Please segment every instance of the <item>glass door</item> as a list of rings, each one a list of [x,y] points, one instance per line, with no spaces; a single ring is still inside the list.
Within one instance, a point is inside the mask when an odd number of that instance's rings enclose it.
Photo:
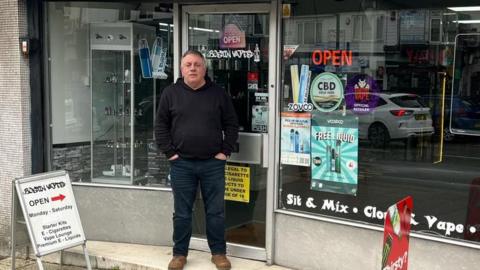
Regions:
[[[240,123],[240,133],[237,147],[226,166],[226,236],[228,244],[228,253],[237,256],[266,260],[267,218],[267,199],[269,180],[268,132],[275,129],[269,127],[269,99],[273,98],[274,91],[269,92],[272,78],[270,74],[269,60],[274,58],[270,43],[270,4],[254,5],[191,6],[183,7],[183,52],[189,49],[199,50],[205,57],[207,62],[207,75],[231,96]],[[205,240],[205,219],[201,194],[199,194],[194,208],[193,219],[193,233],[192,248],[208,249]]]

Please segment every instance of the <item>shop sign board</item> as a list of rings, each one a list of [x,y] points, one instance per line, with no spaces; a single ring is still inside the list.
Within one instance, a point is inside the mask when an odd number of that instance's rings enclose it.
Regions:
[[[409,245],[409,239],[411,224],[411,219],[413,207],[413,199],[409,196],[389,207],[386,213],[384,225],[384,234],[382,256],[382,270],[408,270]]]
[[[56,174],[46,174],[34,176],[16,180],[15,185],[16,190],[24,216],[35,253],[39,257],[57,251],[75,246],[84,244],[86,240],[78,211],[73,192],[69,176],[66,172],[59,175],[57,171]]]
[[[310,167],[310,138],[311,114],[308,113],[281,112],[281,163],[283,164],[301,166]]]
[[[249,59],[255,56],[255,52],[250,50],[245,50],[241,49],[243,50],[210,50],[206,52],[205,57],[208,59],[232,59],[230,58],[237,59]]]
[[[336,110],[342,102],[343,98],[343,85],[340,79],[335,74],[328,72],[323,72],[315,77],[311,84],[310,93],[311,99],[313,104],[319,111],[324,112],[330,112]]]
[[[323,191],[353,195],[357,194],[358,172],[358,117],[354,116],[343,116],[340,114],[321,114],[317,113],[312,116],[311,141],[311,190]]]
[[[249,203],[250,187],[250,168],[247,166],[240,166],[226,165],[225,170],[225,200],[242,202]]]

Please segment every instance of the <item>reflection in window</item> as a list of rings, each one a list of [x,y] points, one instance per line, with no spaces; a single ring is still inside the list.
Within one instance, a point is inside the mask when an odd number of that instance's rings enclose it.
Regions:
[[[460,33],[480,33],[477,24],[459,22],[459,18],[476,17],[476,12],[454,12],[441,4],[419,0],[413,4],[404,1],[402,7],[361,9],[344,1],[330,9],[331,14],[323,10],[316,13],[309,8],[315,1],[299,1],[292,9],[292,17],[283,19],[284,29],[282,45],[301,44],[312,39],[307,31],[292,32],[292,21],[317,20],[315,45],[301,47],[282,61],[282,88],[281,163],[279,199],[279,208],[304,212],[314,215],[325,215],[380,225],[384,222],[367,216],[362,212],[368,205],[383,209],[408,195],[413,197],[417,224],[412,226],[412,230],[461,240],[480,241],[480,218],[474,214],[479,212],[477,194],[480,194],[478,163],[480,156],[480,138],[456,131],[462,128],[480,127],[480,76],[478,42],[469,42],[472,46],[459,50],[464,55],[454,59],[454,39]],[[364,113],[354,113],[347,94],[339,107],[331,112],[320,112],[317,105],[309,119],[305,112],[292,112],[293,96],[299,93],[293,91],[298,74],[298,81],[302,80],[302,67],[309,78],[310,89],[318,90],[319,75],[326,75],[332,81],[340,80],[345,93],[356,86],[358,101],[351,97],[352,102],[364,101]],[[306,146],[305,139],[296,135],[304,130],[316,131],[316,135],[307,138],[329,138],[318,123],[327,116],[334,120],[351,120],[358,117],[358,164],[346,158],[346,152],[333,141],[322,150],[321,146],[307,154],[295,148],[296,140]],[[319,175],[312,176],[323,164],[330,164],[328,181],[343,177],[344,168],[358,168],[357,196],[352,196],[339,185],[334,191],[325,189],[318,183]],[[288,204],[288,194],[296,194],[304,198],[312,198],[315,202],[338,201],[358,209],[358,213],[341,214],[321,209]],[[331,61],[312,63],[312,51],[328,54],[344,50],[352,50],[352,65],[335,65]],[[425,215],[455,224],[461,229],[448,232],[436,226],[430,226]],[[322,101],[328,108],[330,96],[321,97],[316,90],[313,100],[311,91],[307,101],[309,106]],[[326,40],[318,40],[320,27],[328,34]],[[308,122],[307,118],[313,122],[307,127],[298,124]],[[363,81],[353,81],[360,74]],[[345,116],[341,116],[344,105],[346,107]],[[372,96],[378,97],[374,103]],[[290,123],[298,123],[294,128]]]
[[[300,44],[303,44],[304,42],[304,24],[302,23],[298,23],[297,28],[297,39]]]
[[[304,44],[314,44],[315,42],[315,37],[314,33],[316,33],[315,28],[315,24],[313,21],[309,21],[304,23],[304,32],[305,30],[304,39]]]
[[[384,39],[383,34],[384,36],[384,22],[385,18],[382,14],[382,16],[378,16],[376,19],[376,40],[382,40]]]
[[[322,32],[323,34],[322,27],[322,23],[318,22],[316,24],[316,38],[315,42],[316,44],[320,44],[322,41]]]
[[[353,36],[354,40],[360,40],[362,36],[362,27],[361,23],[362,21],[362,17],[360,16],[353,16],[354,20],[353,21],[354,27],[353,32]]]
[[[372,40],[372,34],[373,36],[372,28],[373,28],[371,23],[370,18],[368,18],[364,15],[361,16],[362,20],[362,40]]]
[[[433,42],[438,42],[442,39],[440,39],[441,28],[440,30],[441,24],[441,20],[439,19],[432,19],[431,21],[431,25],[430,40]]]

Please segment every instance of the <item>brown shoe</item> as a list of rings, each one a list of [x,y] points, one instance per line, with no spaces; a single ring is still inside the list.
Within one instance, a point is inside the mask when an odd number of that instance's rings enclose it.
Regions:
[[[231,268],[231,264],[229,260],[227,259],[226,255],[222,254],[218,254],[216,255],[212,255],[211,261],[215,264],[216,268],[219,270],[230,270]]]
[[[173,257],[170,262],[168,266],[168,270],[183,270],[184,267],[187,262],[186,256],[173,256]]]

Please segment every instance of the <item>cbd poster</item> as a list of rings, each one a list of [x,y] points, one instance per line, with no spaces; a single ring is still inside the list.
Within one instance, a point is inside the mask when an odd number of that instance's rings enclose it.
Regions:
[[[283,112],[281,115],[281,164],[303,166],[307,167],[310,166],[310,123],[311,113],[303,113]]]
[[[311,168],[311,190],[323,191],[353,195],[356,195],[358,179],[358,117],[352,116],[345,117],[338,113],[322,114],[315,113],[312,118],[311,141],[311,159],[312,163]]]
[[[385,220],[384,231],[384,237],[382,255],[382,270],[407,270],[408,266],[409,237],[411,224],[411,215],[413,208],[413,199],[409,196],[388,208]]]

